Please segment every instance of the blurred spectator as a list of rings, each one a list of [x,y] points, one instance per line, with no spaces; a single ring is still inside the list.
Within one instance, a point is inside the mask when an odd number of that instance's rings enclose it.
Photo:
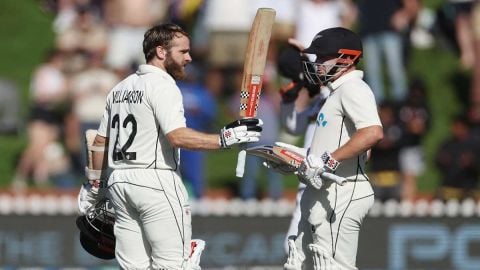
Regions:
[[[293,37],[295,33],[296,21],[298,14],[298,0],[258,0],[254,2],[254,8],[257,9],[263,7],[267,7],[272,8],[276,11],[275,22],[273,28],[271,37],[272,43],[276,44],[284,42],[287,42],[288,38]]]
[[[436,155],[436,164],[441,176],[441,181],[440,186],[437,192],[437,196],[442,199],[456,199],[461,200],[468,197],[473,197],[478,187],[478,183],[480,175],[480,160],[478,154],[480,150],[478,142],[473,139],[471,135],[470,128],[467,118],[463,115],[459,115],[454,118],[451,124],[451,136],[442,142]]]
[[[52,169],[52,165],[60,165],[60,160],[57,160],[63,152],[58,150],[57,144],[61,130],[63,118],[65,110],[65,104],[67,93],[67,81],[62,69],[64,62],[64,54],[57,50],[53,50],[48,53],[46,61],[36,69],[33,75],[31,85],[31,95],[32,101],[29,121],[27,126],[28,138],[27,146],[21,156],[12,185],[17,188],[21,188],[26,186],[29,177],[31,177],[36,185],[42,186],[47,185],[51,174],[66,170],[66,166],[57,166]],[[53,149],[56,151],[47,151],[47,149]],[[59,164],[54,164],[56,159]]]
[[[473,75],[471,95],[472,105],[477,107],[480,106],[480,1],[476,1],[473,11],[472,18],[473,31],[474,53]]]
[[[359,0],[357,2],[359,13],[358,28],[363,41],[366,79],[371,86],[378,104],[389,97],[397,102],[401,102],[405,97],[407,89],[406,80],[406,72],[404,62],[404,35],[408,32],[409,28],[419,9],[419,0]],[[382,63],[385,59],[389,85],[390,95],[384,90],[383,72]]]
[[[186,79],[177,83],[182,93],[185,112],[185,117],[187,122],[187,126],[196,130],[208,133],[213,130],[217,112],[216,98],[202,80],[200,72],[191,64],[188,68]],[[202,151],[196,151],[181,149],[181,159],[180,168],[182,177],[193,198],[201,198],[205,192],[205,173],[207,166],[206,161],[207,153]]]
[[[480,142],[480,104],[475,104],[471,105],[468,111],[468,115],[471,126],[471,130],[473,138],[479,142]]]
[[[451,10],[453,14],[454,30],[455,34],[455,38],[458,46],[460,57],[460,62],[461,66],[465,69],[470,69],[473,67],[475,59],[474,44],[472,13],[473,7],[476,0],[448,0],[446,4]]]
[[[76,166],[76,174],[83,176],[86,163],[86,150],[84,142],[84,134],[87,129],[97,129],[99,125],[103,112],[106,98],[109,92],[121,79],[115,73],[104,66],[102,53],[88,53],[86,57],[88,65],[86,69],[73,75],[70,80],[70,85],[69,94],[71,106],[71,111],[68,117],[68,121],[65,121],[65,143],[73,159]]]
[[[397,118],[396,108],[393,102],[384,101],[379,106],[379,115],[384,131],[384,138],[376,146],[372,148],[369,163],[370,178],[375,192],[376,199],[383,201],[390,199],[401,200],[401,179],[399,159],[399,152],[401,148],[402,138],[402,129],[399,121]]]
[[[155,23],[166,20],[168,14],[168,10],[171,1],[167,0],[104,0],[105,20],[109,28],[109,42],[106,58],[106,62],[108,66],[118,72],[120,77],[123,77],[129,73],[133,65],[137,65],[145,62],[142,46],[143,36],[146,30]]]
[[[64,31],[72,25],[77,15],[76,6],[76,0],[67,0],[49,1],[47,0],[46,6],[55,13],[55,17],[53,23],[53,29],[56,34],[62,33]]]
[[[76,9],[77,14],[72,24],[63,31],[57,34],[56,43],[58,48],[64,51],[73,52],[78,51],[82,51],[90,53],[104,53],[106,49],[108,40],[107,31],[105,26],[94,14],[88,6],[78,6]]]
[[[357,10],[355,4],[350,0],[301,0],[299,4],[299,8],[297,16],[295,35],[295,39],[297,39],[304,48],[308,47],[315,36],[321,30],[328,28],[342,26],[340,27],[350,28],[357,18]]]
[[[0,78],[0,134],[16,134],[19,130],[20,126],[20,122],[19,118],[20,108],[18,88],[13,82],[5,78]]]
[[[430,126],[430,111],[428,106],[428,102],[426,98],[426,90],[424,82],[420,79],[414,79],[410,85],[408,94],[406,100],[401,105],[399,109],[399,119],[404,130],[402,133],[402,146],[399,158],[400,164],[400,168],[402,175],[402,189],[401,196],[403,200],[414,200],[417,192],[417,179],[423,172],[425,168],[424,153],[422,142]]]
[[[170,17],[171,21],[179,25],[189,33],[192,33],[193,37],[195,34],[193,30],[196,26],[199,14],[202,12],[205,5],[203,0],[177,0],[172,2],[170,9]]]
[[[255,13],[252,7],[254,0],[231,0],[227,1],[221,0],[205,0],[205,9],[201,23],[204,28],[206,54],[207,54],[206,61],[210,73],[219,80],[218,83],[224,97],[240,90],[235,88],[235,80],[241,77],[250,28],[254,17]]]
[[[233,0],[229,1],[217,0],[206,0],[205,21],[204,23],[209,37],[209,46],[208,58],[209,64],[213,67],[223,68],[230,67],[243,67],[243,65],[250,27],[255,14],[251,5],[253,2],[245,0]]]

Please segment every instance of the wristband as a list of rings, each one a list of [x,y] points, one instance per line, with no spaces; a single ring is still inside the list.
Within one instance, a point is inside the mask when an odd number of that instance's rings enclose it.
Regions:
[[[323,153],[321,157],[324,163],[324,166],[330,170],[332,172],[336,170],[340,163],[340,162],[333,158],[330,152],[327,151]]]

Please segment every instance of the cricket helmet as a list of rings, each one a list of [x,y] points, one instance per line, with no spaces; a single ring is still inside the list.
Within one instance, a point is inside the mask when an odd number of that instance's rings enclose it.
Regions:
[[[75,223],[80,231],[80,241],[81,245],[87,252],[96,257],[101,259],[108,260],[115,258],[115,238],[113,230],[115,220],[113,207],[108,199],[104,198],[90,208],[86,215],[78,216]]]
[[[304,73],[308,81],[313,84],[321,84],[323,85],[334,80],[336,74],[342,70],[358,63],[363,51],[361,39],[356,33],[348,29],[340,27],[336,27],[326,29],[318,33],[314,38],[310,46],[303,51],[303,53],[314,54],[318,57],[316,62],[304,61],[303,64]],[[332,57],[336,59],[333,63],[329,61],[329,64],[320,63],[319,59],[323,59],[325,57]]]

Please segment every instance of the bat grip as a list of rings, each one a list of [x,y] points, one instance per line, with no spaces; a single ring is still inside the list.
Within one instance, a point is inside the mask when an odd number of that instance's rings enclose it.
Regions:
[[[237,161],[236,173],[236,177],[242,178],[244,174],[245,163],[246,155],[246,150],[243,149],[242,148],[238,154]]]
[[[343,177],[336,175],[332,173],[326,172],[324,172],[319,175],[322,177],[322,178],[330,180],[337,183],[338,184],[342,186],[347,182],[347,179]]]

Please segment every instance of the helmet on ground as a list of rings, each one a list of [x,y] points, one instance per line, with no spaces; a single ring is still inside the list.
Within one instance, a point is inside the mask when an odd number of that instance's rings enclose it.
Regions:
[[[316,62],[304,61],[303,66],[305,75],[310,84],[325,84],[334,80],[335,76],[339,72],[357,63],[363,51],[361,39],[356,33],[348,29],[340,27],[335,27],[326,29],[318,33],[314,38],[310,46],[303,51],[303,53],[314,54],[318,57]],[[323,59],[326,57],[330,57],[336,60],[327,64],[319,63],[318,59]]]
[[[76,224],[80,232],[80,241],[81,245],[87,252],[96,257],[101,259],[108,260],[115,258],[115,237],[113,231],[115,220],[113,207],[108,199],[106,198],[101,200],[90,209],[87,214],[77,217]]]

